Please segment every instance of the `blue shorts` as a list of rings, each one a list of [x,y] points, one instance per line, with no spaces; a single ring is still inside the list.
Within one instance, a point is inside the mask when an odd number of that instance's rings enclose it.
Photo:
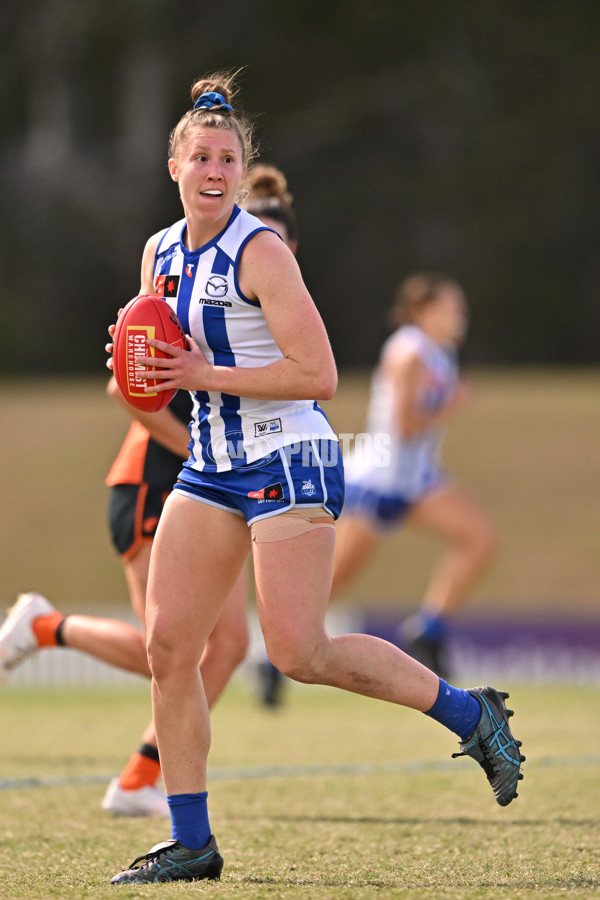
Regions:
[[[313,439],[297,443],[278,449],[249,466],[218,472],[197,471],[186,464],[180,473],[174,490],[208,504],[243,516],[249,525],[258,520],[279,514],[295,506],[310,507],[323,507],[337,520],[344,501],[344,476],[341,449],[337,441],[326,439]]]
[[[391,528],[399,525],[410,512],[412,508],[432,492],[444,485],[447,480],[441,473],[437,473],[436,478],[429,483],[418,496],[409,498],[403,495],[386,493],[358,482],[347,483],[346,487],[344,508],[346,513],[356,515],[368,519],[377,527],[382,529]]]

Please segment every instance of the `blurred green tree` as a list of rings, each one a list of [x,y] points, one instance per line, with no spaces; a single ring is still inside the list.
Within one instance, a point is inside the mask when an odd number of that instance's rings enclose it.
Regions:
[[[416,268],[447,269],[465,284],[474,314],[467,356],[478,362],[595,363],[600,316],[599,216],[594,187],[600,162],[600,53],[600,6],[590,0],[488,0],[484,3],[432,0],[285,0],[222,0],[214,5],[188,0],[34,0],[26,4],[5,0],[0,15],[4,51],[0,63],[0,94],[3,112],[0,173],[4,204],[1,244],[0,363],[1,371],[103,371],[106,327],[121,304],[138,291],[140,254],[147,236],[180,215],[177,195],[166,171],[167,133],[189,103],[188,87],[197,74],[217,68],[246,65],[243,105],[256,119],[263,159],[283,167],[294,195],[300,223],[300,258],[305,277],[323,313],[340,365],[371,365],[384,332],[383,317],[396,282]]]

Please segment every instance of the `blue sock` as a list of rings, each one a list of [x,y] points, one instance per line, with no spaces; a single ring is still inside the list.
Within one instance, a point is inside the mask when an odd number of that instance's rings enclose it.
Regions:
[[[419,629],[419,636],[428,640],[436,641],[437,640],[443,640],[447,632],[448,628],[446,621],[438,615],[421,608],[415,615],[415,619],[417,620]]]
[[[425,714],[444,725],[460,737],[461,741],[465,741],[471,734],[477,725],[481,715],[481,707],[479,701],[465,690],[453,687],[440,678],[438,696],[433,706]]]
[[[177,840],[186,848],[192,850],[202,849],[208,842],[211,834],[208,816],[207,803],[208,792],[186,793],[167,796],[167,802],[171,813],[172,831],[172,839]]]

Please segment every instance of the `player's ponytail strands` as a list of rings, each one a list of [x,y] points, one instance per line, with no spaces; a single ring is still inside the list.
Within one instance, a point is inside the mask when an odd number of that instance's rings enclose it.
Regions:
[[[226,103],[223,95],[217,92],[208,92],[199,96],[195,102],[193,108],[196,109],[206,108],[215,111],[229,111],[233,112],[233,108],[230,104]]]

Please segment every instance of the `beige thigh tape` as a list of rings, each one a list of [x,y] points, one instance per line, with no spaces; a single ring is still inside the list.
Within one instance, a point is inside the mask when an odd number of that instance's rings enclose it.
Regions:
[[[279,541],[289,539],[320,527],[335,528],[334,518],[322,506],[308,509],[300,507],[293,507],[278,515],[259,520],[250,526],[252,540],[258,543]]]

